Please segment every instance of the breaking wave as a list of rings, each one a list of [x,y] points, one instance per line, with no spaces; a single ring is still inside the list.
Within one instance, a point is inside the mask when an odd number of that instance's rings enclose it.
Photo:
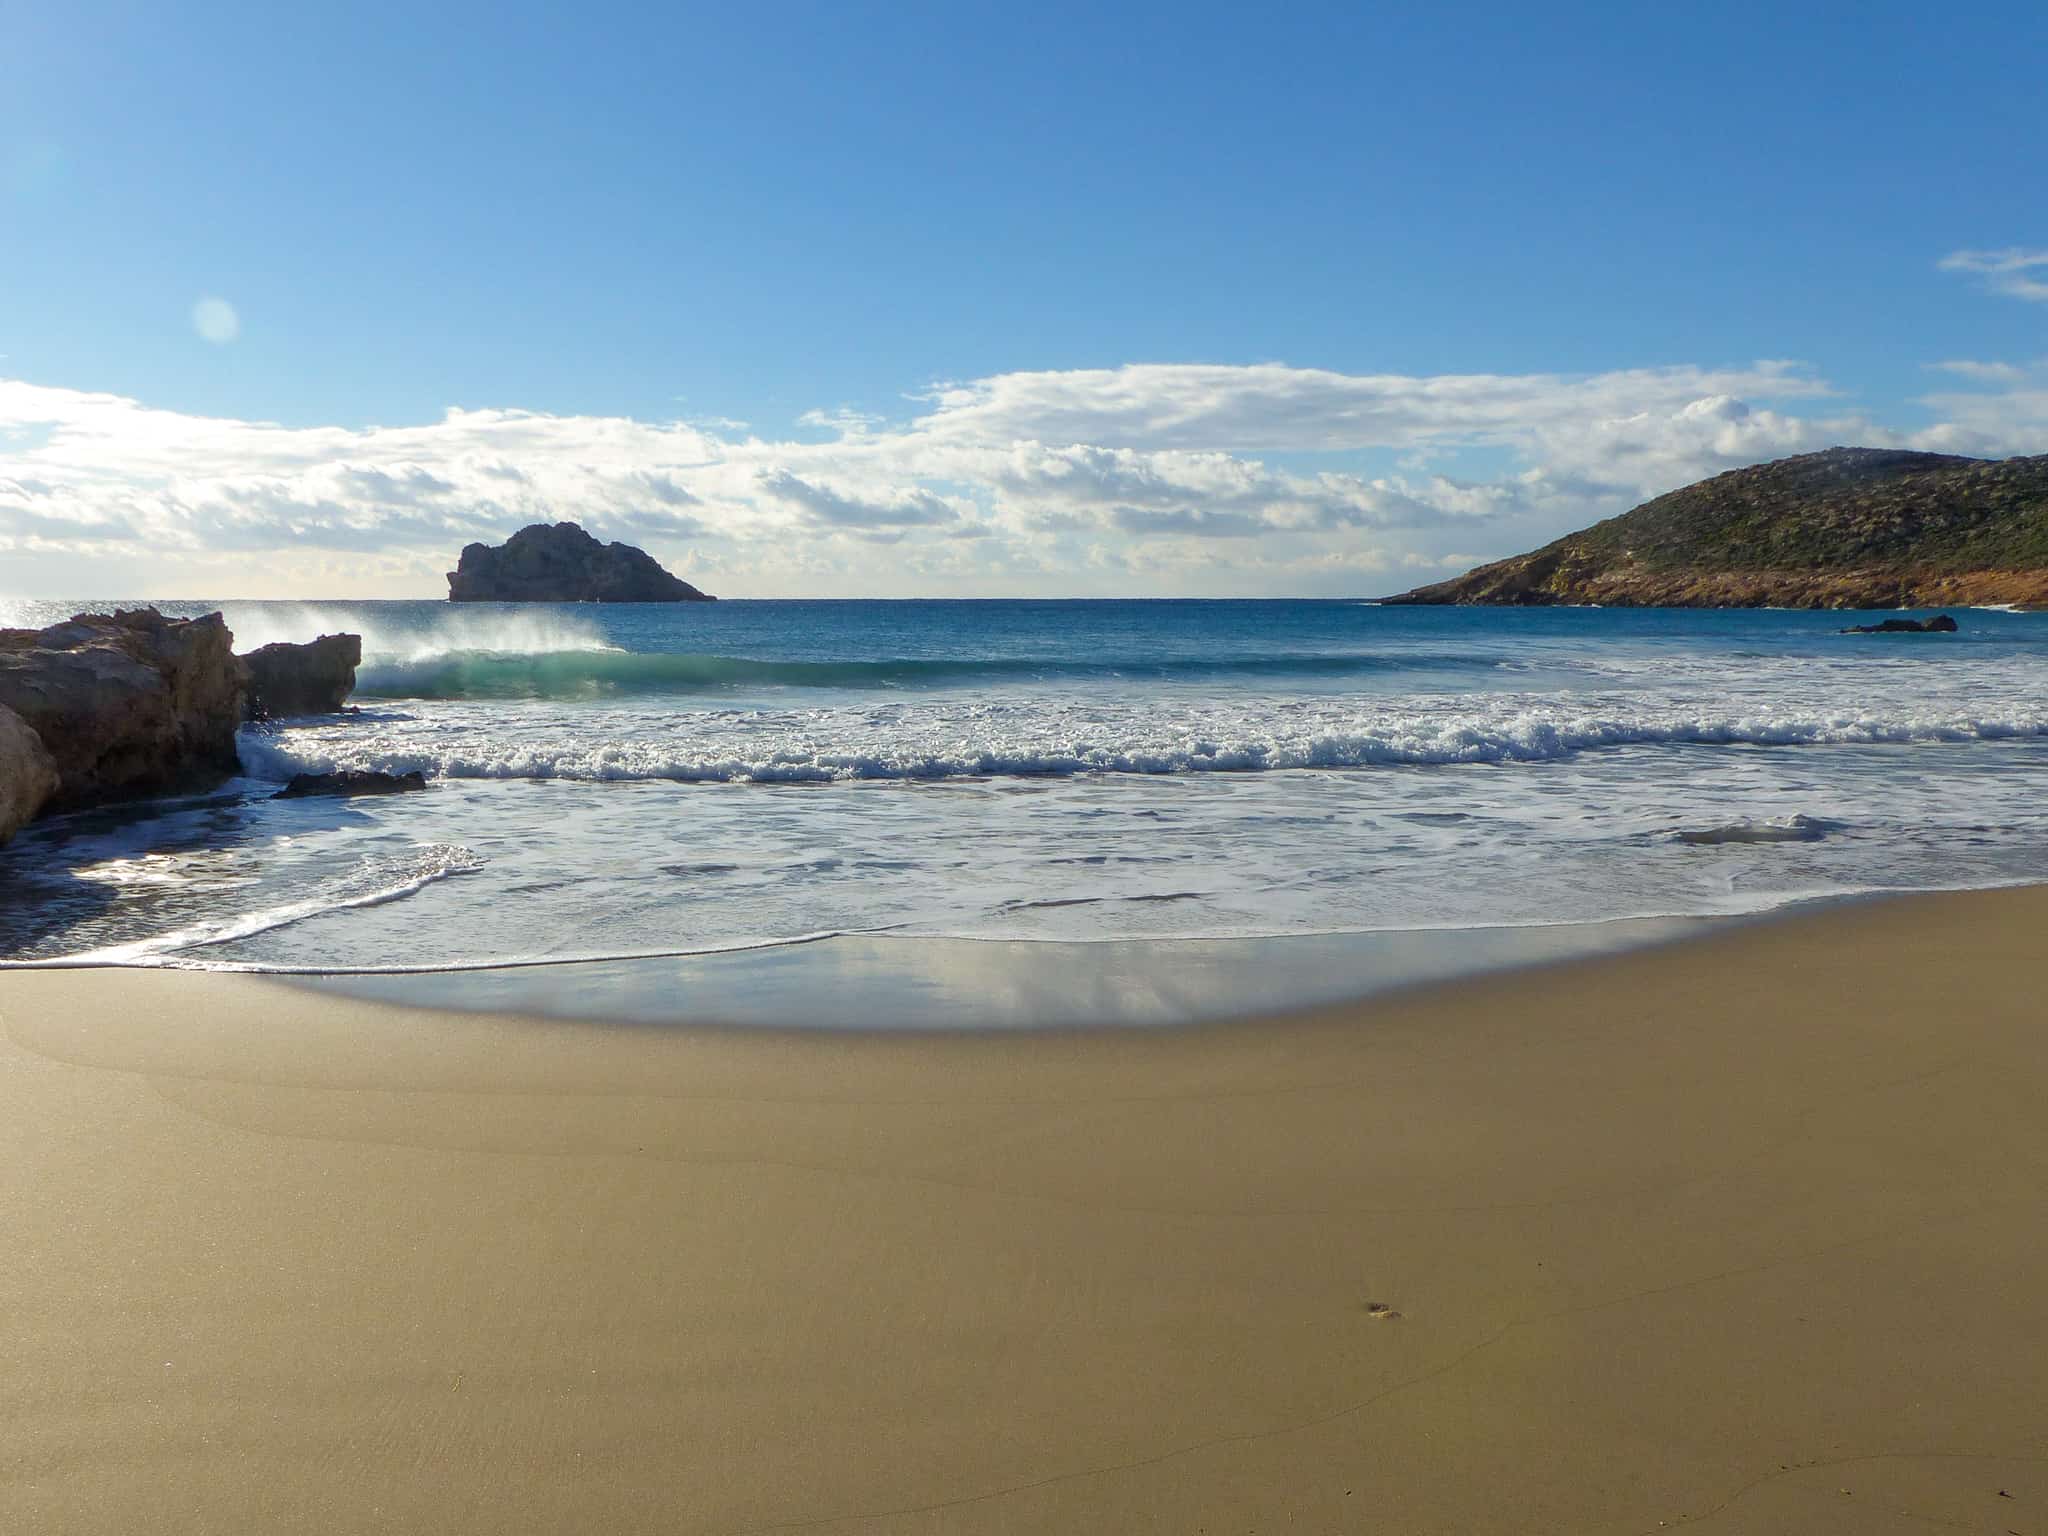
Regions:
[[[1458,653],[1435,655],[1305,654],[1301,655],[1213,654],[1081,661],[1022,658],[897,658],[849,661],[763,659],[709,654],[647,654],[608,649],[518,651],[454,648],[400,655],[368,649],[355,692],[363,698],[572,700],[627,695],[729,691],[743,688],[904,689],[1003,681],[1118,679],[1167,682],[1222,677],[1334,677],[1425,669],[1493,669],[1509,665],[1504,657]]]
[[[1250,773],[1286,770],[1550,762],[1604,749],[1647,745],[1796,747],[1997,741],[2048,736],[2048,714],[2015,718],[1840,716],[1814,717],[1632,718],[1526,713],[1506,718],[1476,716],[1396,717],[1297,735],[1247,733],[1237,739],[1183,735],[1117,743],[1020,729],[1012,738],[992,731],[983,742],[959,742],[960,722],[934,732],[870,726],[838,746],[792,728],[745,740],[593,739],[577,734],[475,740],[469,733],[451,744],[353,738],[346,732],[299,736],[246,731],[240,744],[244,762],[261,777],[284,780],[295,773],[369,769],[460,779],[656,780],[779,783],[1125,774]]]
[[[517,610],[473,609],[455,605],[431,605],[423,616],[419,604],[299,604],[266,602],[254,604],[226,604],[222,610],[241,653],[275,641],[305,642],[323,634],[350,632],[362,636],[366,660],[406,662],[459,651],[503,653],[604,652],[615,649],[590,618],[552,606]]]

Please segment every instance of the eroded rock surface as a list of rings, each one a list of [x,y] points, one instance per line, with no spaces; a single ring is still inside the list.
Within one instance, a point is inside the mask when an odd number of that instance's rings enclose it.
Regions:
[[[59,812],[119,799],[208,787],[238,770],[234,733],[244,717],[244,670],[232,653],[232,636],[219,613],[189,620],[166,619],[152,607],[103,615],[82,615],[42,630],[0,630],[0,701],[39,736],[61,780],[45,808]]]
[[[362,652],[361,636],[345,634],[325,635],[306,643],[279,642],[263,646],[241,657],[248,670],[248,707],[251,718],[270,718],[340,712],[354,687]]]
[[[12,710],[0,705],[0,844],[6,843],[18,829],[34,817],[59,786],[59,776],[54,761],[38,734]]]

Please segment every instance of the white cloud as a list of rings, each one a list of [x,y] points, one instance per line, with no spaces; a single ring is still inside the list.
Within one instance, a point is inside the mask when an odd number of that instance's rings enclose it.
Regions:
[[[1994,292],[2036,302],[2048,302],[2048,249],[2009,247],[1998,250],[1959,250],[1943,258],[1938,265],[1943,270],[1968,272],[1981,275]]]
[[[1970,391],[1941,391],[1921,398],[1920,403],[1939,419],[1935,426],[1913,435],[1910,445],[1937,451],[1985,456],[2048,451],[2048,359],[2025,366],[2002,364],[1942,365],[1949,371],[1992,387]]]
[[[913,427],[932,438],[1237,451],[1333,451],[1450,443],[1521,443],[1532,433],[1582,420],[1676,406],[1708,395],[1754,395],[1773,398],[1825,395],[1828,388],[1789,363],[1772,361],[1728,372],[1680,367],[1594,375],[1355,375],[1269,364],[1246,366],[1182,364],[1129,365],[1115,369],[1014,373],[938,388],[925,397],[935,408]]]
[[[1948,372],[1979,383],[2010,385],[2022,383],[2027,379],[2027,370],[2009,363],[1962,360],[1948,360],[1927,365],[1932,369]]]
[[[1003,375],[932,390],[906,422],[840,412],[804,417],[820,441],[768,440],[735,427],[493,409],[448,411],[439,421],[403,427],[293,427],[164,411],[120,396],[0,381],[0,581],[18,591],[79,591],[79,561],[146,574],[147,594],[436,595],[459,547],[535,521],[569,519],[645,546],[702,587],[733,594],[1371,591],[1395,584],[1401,570],[1455,567],[1461,550],[1524,548],[1719,469],[1839,442],[1890,442],[1986,453],[2036,450],[2048,434],[2048,397],[2037,374],[2000,363],[1946,368],[1989,389],[1930,396],[1937,424],[1908,434],[1840,410],[1826,381],[1791,363],[1765,362],[1738,369],[1658,368],[1589,375],[1360,376],[1280,366],[1164,365]],[[1358,470],[1368,454],[1389,472]]]

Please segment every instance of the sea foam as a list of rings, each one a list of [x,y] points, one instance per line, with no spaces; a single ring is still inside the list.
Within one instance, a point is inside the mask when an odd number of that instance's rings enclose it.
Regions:
[[[991,724],[987,720],[805,716],[792,721],[747,714],[673,733],[609,736],[601,731],[495,730],[482,719],[457,732],[409,720],[289,731],[245,730],[240,751],[251,773],[280,781],[296,773],[364,769],[475,779],[665,780],[768,783],[1096,774],[1157,775],[1551,762],[1606,749],[1649,745],[1798,747],[1987,741],[2048,736],[2048,713],[1977,714],[1601,715],[1533,708],[1505,714],[1390,714],[1303,730],[1292,720],[1193,721],[1181,731],[1164,731],[1142,718],[1108,722],[1083,737],[1061,718]]]
[[[146,966],[166,963],[193,951],[244,940],[322,916],[395,902],[416,894],[440,880],[481,869],[484,862],[466,847],[426,844],[401,854],[366,856],[355,867],[322,882],[313,892],[293,899],[162,933],[131,943],[115,945],[66,957],[71,964]]]

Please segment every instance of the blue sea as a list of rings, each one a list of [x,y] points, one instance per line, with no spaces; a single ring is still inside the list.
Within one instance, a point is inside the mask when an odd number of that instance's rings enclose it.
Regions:
[[[1858,616],[1772,611],[1407,609],[1344,601],[729,602],[667,606],[455,606],[444,603],[163,603],[178,615],[224,608],[239,648],[347,629],[366,637],[354,716],[248,727],[240,745],[249,774],[213,794],[45,821],[0,853],[0,955],[10,960],[401,974],[750,950],[845,937],[1075,944],[1376,935],[1744,914],[1823,896],[2025,882],[2048,876],[2048,616],[1963,610],[1956,636],[1863,637],[1836,632]],[[356,800],[269,798],[292,773],[339,768],[424,769],[426,793]],[[0,603],[0,623],[36,624],[106,602]]]

